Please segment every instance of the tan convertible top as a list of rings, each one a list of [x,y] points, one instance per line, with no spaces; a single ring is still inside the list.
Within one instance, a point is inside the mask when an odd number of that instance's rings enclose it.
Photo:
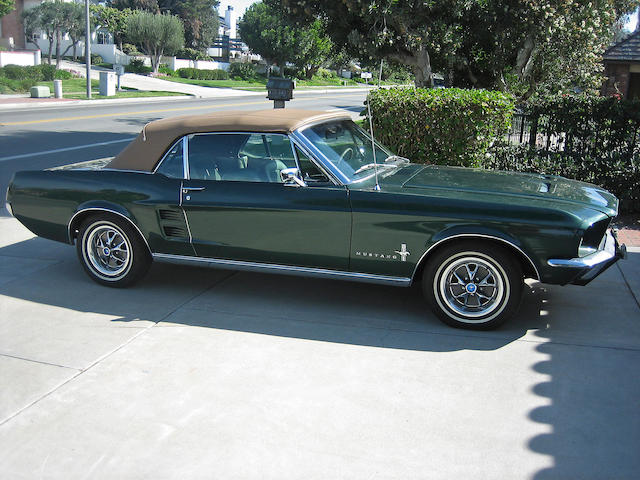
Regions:
[[[126,170],[147,171],[153,171],[157,163],[176,140],[185,135],[194,133],[217,132],[258,132],[287,134],[307,124],[318,121],[348,117],[347,113],[314,111],[295,109],[271,109],[255,111],[230,111],[211,114],[173,117],[150,122],[132,142],[106,166],[106,168]]]

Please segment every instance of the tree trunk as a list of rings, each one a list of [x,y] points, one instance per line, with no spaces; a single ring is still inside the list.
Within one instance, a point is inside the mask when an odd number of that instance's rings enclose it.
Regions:
[[[58,29],[56,32],[56,69],[60,69],[61,55],[61,45],[62,35],[60,30]]]
[[[416,88],[429,88],[433,87],[433,78],[429,54],[425,48],[421,47],[414,55],[412,65],[415,78],[414,80]]]
[[[53,46],[54,37],[53,34],[49,36],[48,35],[49,46],[47,60],[48,58],[48,63],[50,66],[52,62]]]

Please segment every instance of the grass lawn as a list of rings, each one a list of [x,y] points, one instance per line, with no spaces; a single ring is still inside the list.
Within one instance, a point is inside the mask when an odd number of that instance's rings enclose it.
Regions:
[[[116,96],[99,96],[99,80],[91,80],[92,90],[92,99],[121,98],[149,97],[166,96],[176,96],[185,94],[174,92],[152,91],[141,91],[123,88],[122,92],[116,92]],[[83,78],[72,78],[74,79],[64,80],[62,82],[63,97],[70,99],[87,99],[86,94],[86,80]],[[54,90],[53,81],[38,82],[38,85],[48,86],[53,94]]]
[[[254,81],[232,80],[206,80],[188,79],[177,77],[165,76],[167,77],[160,77],[164,80],[200,86],[218,88],[228,88],[252,91],[264,91],[266,87],[267,78],[261,78]],[[339,87],[343,86],[343,79],[332,77],[334,78],[314,78],[310,80],[296,80],[296,89],[301,89],[317,87]],[[347,86],[351,87],[363,85],[351,80],[347,80]]]

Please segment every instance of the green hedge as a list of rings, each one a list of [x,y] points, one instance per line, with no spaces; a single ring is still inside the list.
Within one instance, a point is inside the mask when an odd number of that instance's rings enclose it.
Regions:
[[[621,200],[620,211],[625,213],[640,212],[640,100],[619,100],[612,97],[564,96],[554,98],[526,107],[531,133],[529,144],[516,146],[501,144],[494,147],[486,163],[487,168],[555,174],[599,185],[615,194]]]
[[[229,76],[234,79],[249,81],[256,79],[258,75],[255,68],[253,64],[249,63],[240,62],[230,63],[229,70]]]
[[[125,71],[128,73],[143,74],[147,74],[152,72],[152,67],[144,65],[144,60],[140,59],[134,59],[129,62],[129,64],[125,66]]]
[[[490,146],[508,130],[514,109],[514,98],[506,93],[482,90],[393,88],[372,90],[367,99],[371,107],[376,138],[400,155],[409,158],[412,162],[435,164],[478,167],[483,166]]]
[[[72,78],[71,72],[64,70],[57,70],[54,65],[44,64],[33,66],[28,66],[8,65],[0,69],[0,79],[1,93],[26,92],[33,86],[42,81],[51,81],[55,79],[60,79],[64,80]]]
[[[219,69],[215,69],[207,70],[203,69],[187,68],[181,68],[177,70],[178,75],[182,78],[202,80],[225,80],[229,79],[229,74],[225,70]]]

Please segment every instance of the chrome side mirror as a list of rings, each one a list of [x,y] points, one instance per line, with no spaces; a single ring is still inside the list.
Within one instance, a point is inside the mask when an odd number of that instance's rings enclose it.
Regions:
[[[297,168],[287,168],[280,171],[280,176],[283,184],[291,186],[302,187],[306,186],[306,184],[300,177],[300,170]]]

